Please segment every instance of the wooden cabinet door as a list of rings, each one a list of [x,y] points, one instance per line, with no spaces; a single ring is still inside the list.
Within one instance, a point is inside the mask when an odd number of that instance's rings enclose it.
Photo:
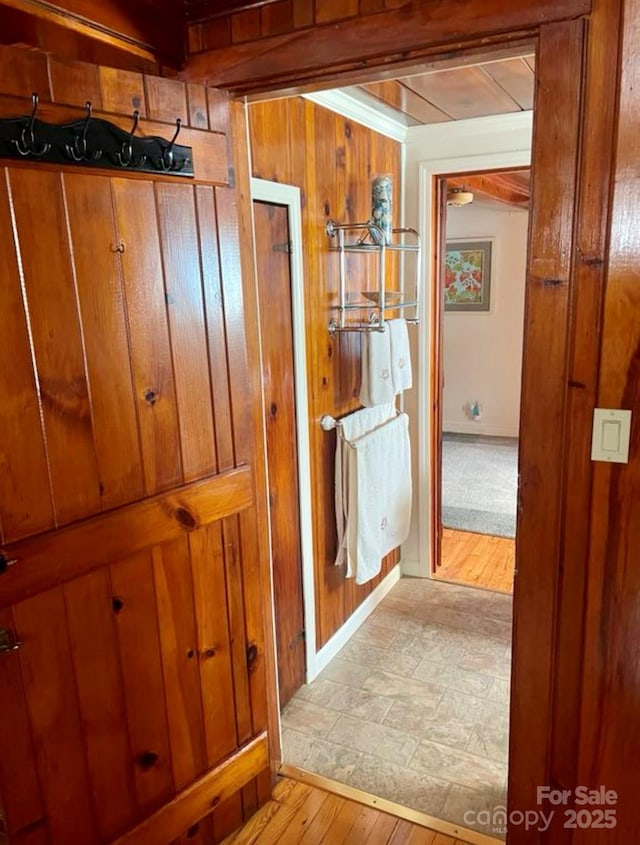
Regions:
[[[3,687],[0,726],[0,800],[10,843],[41,841],[54,845],[111,843],[160,811],[167,843],[205,814],[202,809],[174,812],[173,805],[203,792],[208,813],[223,794],[210,773],[265,729],[265,678],[255,541],[253,469],[235,459],[239,445],[232,410],[243,380],[231,385],[243,356],[230,363],[226,344],[239,349],[245,341],[236,292],[229,289],[218,248],[217,188],[17,167],[5,170],[0,185],[0,258],[3,268],[0,367],[0,683]],[[229,769],[235,792],[266,767],[266,741],[254,760]],[[137,842],[160,842],[153,830]]]

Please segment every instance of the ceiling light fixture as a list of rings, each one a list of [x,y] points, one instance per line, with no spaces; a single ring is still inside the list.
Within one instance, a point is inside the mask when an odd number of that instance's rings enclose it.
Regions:
[[[447,191],[447,205],[452,206],[463,206],[472,203],[474,199],[474,195],[471,191],[467,191],[463,188],[455,188]]]

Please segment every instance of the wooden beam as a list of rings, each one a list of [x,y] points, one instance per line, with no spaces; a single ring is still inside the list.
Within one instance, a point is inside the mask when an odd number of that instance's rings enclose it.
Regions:
[[[226,799],[233,795],[269,766],[267,747],[267,735],[263,733],[219,766],[199,779],[143,822],[113,842],[112,845],[152,845],[177,840],[193,825],[209,814]]]
[[[507,205],[525,209],[529,207],[530,193],[524,185],[519,185],[505,174],[483,174],[447,179],[448,188],[463,188],[474,193]]]
[[[193,55],[186,63],[185,75],[190,79],[229,89],[238,94],[278,87],[305,79],[335,78],[337,69],[344,73],[382,65],[407,63],[410,58],[428,54],[429,49],[442,44],[452,45],[473,33],[473,38],[480,40],[500,35],[503,39],[535,31],[543,23],[579,17],[589,13],[592,0],[542,0],[534,5],[528,0],[513,0],[506,9],[503,0],[488,0],[481,4],[451,0],[437,0],[428,4],[417,4],[308,29]]]
[[[149,62],[156,62],[161,57],[177,66],[183,58],[182,38],[174,36],[175,30],[168,22],[183,24],[176,12],[169,14],[169,7],[156,13],[156,17],[138,3],[88,3],[75,0],[62,0],[57,4],[41,0],[1,0],[1,5],[55,25],[98,42],[128,53]],[[171,32],[171,36],[167,36],[167,30]]]
[[[571,350],[571,294],[573,289],[574,217],[578,200],[578,169],[581,132],[581,105],[585,26],[581,20],[541,27],[532,166],[534,178],[526,291],[520,443],[520,472],[514,600],[512,688],[508,800],[509,810],[525,811],[537,806],[536,785],[549,784],[549,749],[553,720],[552,704],[555,639],[557,627],[556,604],[561,584],[564,493],[564,466],[571,442],[566,439],[568,421],[569,361]],[[518,829],[514,843],[529,845],[540,842],[539,831]]]
[[[49,532],[5,547],[4,554],[17,562],[0,575],[0,608],[5,607],[154,545],[172,540],[198,528],[247,509],[254,503],[252,473],[248,466],[239,468],[95,517],[61,530]]]

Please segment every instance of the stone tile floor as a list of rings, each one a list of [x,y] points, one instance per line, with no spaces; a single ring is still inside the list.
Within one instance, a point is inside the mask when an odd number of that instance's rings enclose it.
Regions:
[[[498,836],[500,831],[475,822],[473,813],[505,804],[508,736],[508,710],[512,596],[428,579],[401,579],[314,683],[302,687],[282,712],[284,761],[440,818]]]

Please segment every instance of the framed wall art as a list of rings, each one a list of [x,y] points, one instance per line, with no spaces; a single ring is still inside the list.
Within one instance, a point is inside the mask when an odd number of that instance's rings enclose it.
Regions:
[[[488,240],[476,241],[455,241],[447,242],[446,249],[444,275],[444,297],[445,311],[490,311],[492,256],[492,241]]]

